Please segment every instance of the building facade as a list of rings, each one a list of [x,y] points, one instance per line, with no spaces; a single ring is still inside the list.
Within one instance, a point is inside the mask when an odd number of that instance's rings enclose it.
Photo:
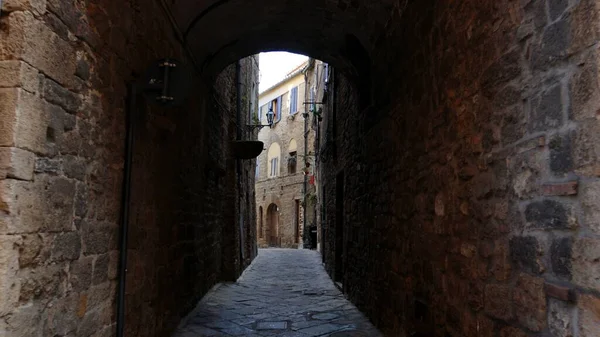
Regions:
[[[273,126],[261,129],[257,138],[265,144],[265,151],[257,158],[256,167],[257,234],[259,247],[283,247],[288,248],[307,247],[316,247],[316,237],[304,236],[304,231],[311,227],[316,235],[316,194],[314,170],[315,159],[314,154],[315,130],[313,126],[315,118],[314,105],[310,104],[319,96],[315,73],[322,68],[323,63],[311,58],[287,74],[283,80],[260,93],[258,114],[255,118],[255,123],[267,124],[267,114],[271,108],[274,114]]]

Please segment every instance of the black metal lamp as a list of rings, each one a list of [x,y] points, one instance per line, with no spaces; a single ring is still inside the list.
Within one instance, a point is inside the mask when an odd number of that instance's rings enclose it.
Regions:
[[[266,114],[267,120],[267,124],[265,125],[260,124],[254,125],[245,125],[248,127],[252,129],[252,130],[256,128],[262,129],[264,127],[268,126],[271,128],[273,124],[274,115],[272,107],[270,107],[268,112]]]
[[[267,124],[268,122],[269,127],[272,127],[274,119],[274,114],[272,104],[269,108],[269,110],[266,115],[267,119]]]

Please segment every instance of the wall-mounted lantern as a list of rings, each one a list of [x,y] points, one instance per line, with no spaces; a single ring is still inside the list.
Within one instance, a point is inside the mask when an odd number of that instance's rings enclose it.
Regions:
[[[268,124],[264,125],[260,124],[254,125],[248,125],[246,126],[252,129],[257,128],[261,129],[264,127],[269,126],[269,128],[271,128],[273,124],[274,116],[273,110],[271,106],[270,108],[266,115]]]

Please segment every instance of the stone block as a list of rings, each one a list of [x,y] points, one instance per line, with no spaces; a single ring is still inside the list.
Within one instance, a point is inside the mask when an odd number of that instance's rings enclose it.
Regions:
[[[93,274],[93,284],[96,285],[106,282],[109,278],[108,277],[110,258],[109,254],[102,254],[97,257],[94,263]]]
[[[45,199],[41,199],[42,205],[46,211],[44,219],[44,227],[52,231],[63,230],[69,230],[73,229],[73,211],[75,192],[75,182],[71,180],[60,177],[48,177],[45,186],[46,189],[44,195]]]
[[[19,93],[18,89],[10,88],[12,89],[0,89],[0,146],[14,146],[15,142],[15,135],[17,128],[17,106],[19,102]]]
[[[543,250],[537,238],[532,236],[518,237],[520,236],[511,238],[509,242],[511,259],[515,265],[522,269],[522,270],[532,272],[538,274],[542,273],[545,269],[542,259],[543,254]]]
[[[83,221],[81,229],[82,231],[83,247],[83,251],[85,255],[98,254],[108,253],[111,242],[111,238],[116,235],[116,228],[106,223],[100,222],[95,222]]]
[[[52,259],[56,261],[70,260],[74,260],[79,259],[81,252],[81,238],[78,232],[65,232],[57,235],[53,243],[52,254]]]
[[[573,337],[573,325],[572,320],[574,311],[573,306],[567,303],[554,299],[548,299],[548,324],[549,330],[553,337]]]
[[[556,238],[553,242],[550,249],[551,255],[551,263],[554,274],[563,279],[570,280],[572,275],[572,250],[573,242],[572,238]]]
[[[35,18],[32,13],[26,11],[10,12],[7,20],[8,28],[8,35],[5,40],[4,48],[0,50],[0,59],[4,58],[9,59],[21,59],[28,63],[59,83],[68,87],[72,85],[75,71],[76,55],[73,48],[69,42],[62,39],[56,34],[42,21]]]
[[[34,154],[28,151],[12,147],[0,147],[0,179],[9,178],[23,180],[33,180],[34,162]]]
[[[42,101],[36,96],[28,92],[21,89],[0,89],[0,146],[16,147],[38,153],[44,153],[46,135],[47,121],[46,115],[42,109]]]
[[[85,18],[79,6],[77,6],[75,2],[71,0],[63,1],[65,0],[47,0],[49,9],[51,9],[51,12],[55,13],[58,18],[74,33],[79,33],[80,26],[83,26],[81,21]]]
[[[52,302],[52,306],[45,310],[43,314],[43,318],[44,326],[42,332],[44,336],[72,336],[74,331],[76,331],[80,321],[77,315],[80,301],[80,295],[77,293],[73,293],[65,297],[56,299]]]
[[[592,295],[585,295],[580,297],[580,300],[578,304],[579,311],[578,318],[578,327],[579,333],[578,337],[595,337],[600,336],[600,299]]]
[[[572,152],[572,135],[569,133],[561,135],[557,135],[550,140],[548,145],[550,152],[550,168],[553,173],[557,175],[561,176],[573,170],[574,168],[574,164]]]
[[[67,177],[75,179],[82,181],[86,178],[86,163],[83,159],[70,155],[65,155],[63,161],[63,171]]]
[[[580,0],[573,8],[569,17],[568,18],[570,27],[569,32],[571,39],[568,51],[569,53],[573,54],[584,50],[595,44],[600,38],[600,26],[590,23],[599,21],[599,12],[598,3],[594,0]]]
[[[1,11],[3,12],[26,11],[30,11],[35,14],[39,15],[44,13],[46,9],[46,0],[7,0],[3,1]]]
[[[39,336],[39,332],[43,330],[44,321],[42,316],[43,306],[39,303],[29,303],[22,305],[16,305],[13,309],[10,315],[7,316],[7,326],[11,328],[2,331],[9,334],[4,336]],[[55,335],[46,335],[50,337]],[[13,334],[14,331],[17,335]],[[2,327],[1,323],[0,327]]]
[[[521,274],[518,280],[515,288],[513,292],[513,298],[515,306],[515,313],[518,321],[524,326],[533,331],[540,331],[544,329],[546,325],[546,300],[544,288],[544,279],[530,276],[526,274]]]
[[[567,8],[568,6],[568,2],[563,0],[548,0],[548,4],[550,20],[553,21],[555,20],[562,15]]]
[[[37,264],[40,253],[44,244],[43,240],[39,234],[28,234],[22,236],[22,243],[19,250],[19,265],[21,268]]]
[[[97,285],[93,285],[88,292],[88,308],[91,309],[97,308],[106,305],[112,305],[114,302],[116,291],[116,283],[112,282],[107,282]]]
[[[528,227],[538,229],[567,229],[576,227],[577,221],[570,206],[554,200],[547,200],[535,201],[528,204],[524,212]]]
[[[598,57],[596,53],[592,53],[586,59],[582,61],[569,80],[569,92],[571,101],[570,118],[576,121],[595,118],[597,112],[600,107],[599,96],[600,98],[600,88],[598,80]]]
[[[76,70],[76,76],[77,76],[84,80],[88,80],[90,77],[90,65],[88,61],[85,59],[81,58],[77,61]]]
[[[561,86],[557,84],[541,94],[538,98],[534,99],[532,103],[531,114],[529,120],[529,132],[535,132],[546,131],[558,128],[562,123],[564,106],[562,100],[562,93]]]
[[[572,266],[573,282],[579,286],[597,291],[600,291],[600,265],[598,262],[600,259],[600,239],[589,237],[583,237],[575,240],[573,244]]]
[[[67,26],[52,12],[49,11],[44,14],[43,19],[45,24],[55,33],[63,40],[69,40],[69,30]]]
[[[32,269],[20,269],[19,276],[21,280],[20,293],[20,302],[27,302],[35,300],[40,300],[49,301],[55,298],[59,298],[64,296],[62,285],[66,277],[63,267],[62,265],[54,265],[42,266]]]
[[[39,89],[38,71],[25,62],[14,60],[7,60],[5,61],[0,61],[0,88],[9,88],[18,87],[35,94]]]
[[[567,56],[569,46],[571,42],[570,22],[565,18],[563,18],[547,27],[544,31],[540,44],[532,49],[533,51],[531,58],[532,67],[537,70],[545,70],[553,66]]]
[[[19,299],[20,287],[20,281],[17,275],[19,268],[19,261],[18,246],[20,239],[19,237],[10,235],[0,235],[0,289],[2,289],[2,295],[0,303],[0,315],[4,316],[12,312],[17,305]]]
[[[34,170],[36,173],[40,173],[59,174],[61,171],[62,164],[60,159],[55,159],[44,157],[38,157],[35,161],[35,166]]]
[[[587,228],[597,234],[600,234],[600,181],[590,181],[582,185],[581,202],[581,206],[583,213],[583,222]]]
[[[83,257],[71,263],[70,274],[70,281],[72,289],[76,292],[80,292],[88,290],[92,283],[93,263],[93,257]]]
[[[70,91],[62,86],[53,80],[47,79],[44,84],[44,98],[49,102],[57,105],[61,107],[66,111],[74,114],[78,112],[82,104],[82,101],[78,94]]]
[[[77,183],[76,189],[75,204],[75,216],[80,218],[84,218],[87,213],[88,209],[88,202],[90,202],[88,193],[88,189],[85,183]]]
[[[487,314],[495,318],[506,321],[510,321],[513,317],[512,296],[512,291],[509,285],[493,284],[488,284],[485,288],[485,305],[484,309]]]

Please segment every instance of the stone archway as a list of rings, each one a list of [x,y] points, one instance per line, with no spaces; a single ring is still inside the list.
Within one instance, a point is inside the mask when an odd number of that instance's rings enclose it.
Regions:
[[[266,239],[268,246],[273,247],[280,247],[279,228],[279,207],[275,204],[270,204],[267,210],[267,214],[266,218],[267,222],[266,233]]]

